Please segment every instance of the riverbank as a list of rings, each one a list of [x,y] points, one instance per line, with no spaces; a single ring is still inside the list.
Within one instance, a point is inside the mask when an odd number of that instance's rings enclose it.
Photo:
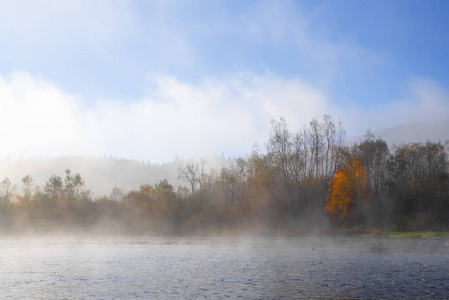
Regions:
[[[449,238],[449,232],[447,231],[392,231],[377,229],[365,229],[357,227],[353,227],[355,228],[350,228],[342,230],[336,230],[331,232],[331,235],[335,236],[340,235],[344,235],[364,237],[376,237],[399,238]]]
[[[393,238],[449,238],[449,232],[437,232],[433,231],[415,232],[392,232],[386,231],[379,233],[383,236]]]

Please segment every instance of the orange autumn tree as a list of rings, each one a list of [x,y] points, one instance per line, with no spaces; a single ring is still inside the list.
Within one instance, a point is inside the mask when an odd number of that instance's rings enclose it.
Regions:
[[[361,164],[360,159],[356,158],[348,158],[345,162],[334,174],[334,178],[330,179],[330,185],[326,199],[325,212],[329,213],[331,217],[337,217],[344,221],[349,221],[351,216],[350,212],[352,207],[356,207],[358,202],[365,196],[364,189],[366,178],[366,174]]]

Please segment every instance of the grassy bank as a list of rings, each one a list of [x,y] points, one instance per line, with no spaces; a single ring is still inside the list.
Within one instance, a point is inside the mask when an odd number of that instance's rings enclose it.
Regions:
[[[394,238],[434,238],[441,237],[448,238],[449,236],[449,232],[437,232],[433,231],[415,232],[400,232],[385,231],[377,233],[380,234],[378,235]]]
[[[449,238],[449,231],[389,231],[385,230],[375,229],[374,230],[365,228],[353,227],[354,228],[345,229],[341,231],[335,231],[330,234],[341,234],[358,236],[365,237],[378,237],[399,238]]]

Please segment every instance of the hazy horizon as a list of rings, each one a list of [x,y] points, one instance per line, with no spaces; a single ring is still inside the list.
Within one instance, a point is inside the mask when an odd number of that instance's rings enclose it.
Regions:
[[[205,161],[205,166],[207,170],[213,169],[217,171],[224,167],[230,168],[238,158],[247,158],[253,150],[252,146],[247,151],[236,156],[226,156],[222,153],[206,156],[184,157],[176,156],[170,160],[162,162],[155,162],[148,160],[109,156],[105,154],[101,156],[64,155],[48,156],[12,157],[0,157],[0,179],[8,178],[15,184],[19,184],[23,176],[30,175],[38,186],[43,186],[52,175],[62,176],[65,170],[69,169],[81,175],[86,181],[86,187],[93,192],[94,197],[99,197],[110,194],[111,190],[115,187],[122,189],[126,193],[137,188],[143,184],[155,184],[166,178],[174,187],[186,185],[178,177],[178,168],[192,161],[196,162]],[[433,142],[444,142],[449,141],[449,131],[442,135],[433,129],[448,125],[449,121],[444,122],[437,122],[415,123],[403,126],[378,130],[373,132],[377,136],[385,140],[390,147],[404,143],[425,142],[429,140]],[[348,137],[345,144],[349,145],[363,139],[364,135]],[[265,145],[266,141],[257,141],[262,152],[266,152]]]

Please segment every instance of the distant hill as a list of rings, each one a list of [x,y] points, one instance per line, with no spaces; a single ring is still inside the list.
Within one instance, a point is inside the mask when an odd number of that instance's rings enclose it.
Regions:
[[[394,144],[399,144],[403,142],[407,143],[412,142],[426,142],[427,140],[434,141],[439,141],[444,142],[449,139],[449,119],[444,121],[439,121],[420,123],[416,123],[379,130],[373,131],[374,134],[382,138],[391,146]],[[358,137],[350,138],[349,141],[356,141],[364,137]]]
[[[175,186],[186,184],[177,179],[178,173],[178,167],[186,164],[185,160],[177,158],[172,162],[161,164],[153,164],[146,162],[136,160],[122,159],[107,157],[96,158],[92,157],[70,156],[67,157],[43,158],[33,158],[13,160],[7,159],[0,159],[0,181],[7,177],[15,184],[20,187],[21,179],[28,174],[33,178],[36,185],[43,186],[48,179],[54,174],[64,178],[66,169],[70,169],[73,174],[78,173],[85,179],[86,187],[94,193],[94,197],[109,195],[113,187],[121,188],[125,192],[138,189],[141,184],[153,184],[165,179]],[[232,165],[233,159],[227,159],[222,156],[211,156],[206,159],[206,169],[219,169],[224,166]]]

